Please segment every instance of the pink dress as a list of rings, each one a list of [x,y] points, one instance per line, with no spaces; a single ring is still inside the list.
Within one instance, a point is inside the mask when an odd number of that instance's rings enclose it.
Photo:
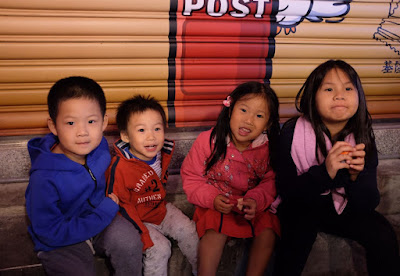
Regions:
[[[280,235],[280,227],[278,218],[268,210],[276,195],[275,180],[275,173],[267,162],[269,154],[268,145],[268,140],[265,134],[261,134],[245,151],[239,152],[233,144],[228,142],[226,158],[218,162],[204,175],[206,161],[211,152],[209,141],[211,130],[202,133],[198,136],[182,165],[181,172],[183,187],[189,202],[197,206],[193,218],[196,222],[198,234],[201,238],[207,229],[212,229],[231,237],[244,238],[257,236],[266,228],[271,228],[276,234]],[[222,214],[214,209],[214,198],[221,193],[235,202],[240,198],[253,198],[257,204],[256,217],[251,220],[246,220],[241,212],[237,208],[228,214]]]

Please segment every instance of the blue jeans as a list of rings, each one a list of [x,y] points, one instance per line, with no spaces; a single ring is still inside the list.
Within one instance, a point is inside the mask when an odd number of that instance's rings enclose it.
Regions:
[[[97,255],[108,257],[115,272],[114,275],[127,275],[134,276],[142,274],[142,244],[139,232],[134,226],[125,219],[118,215],[116,216],[110,225],[92,239],[92,245]],[[38,256],[45,270],[47,275],[96,275],[95,262],[92,250],[87,242],[83,242],[76,244],[56,249],[48,252],[40,251]]]

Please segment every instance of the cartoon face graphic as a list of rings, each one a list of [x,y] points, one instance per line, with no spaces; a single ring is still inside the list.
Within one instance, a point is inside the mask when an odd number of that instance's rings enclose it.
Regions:
[[[279,8],[278,12],[276,16],[276,22],[282,27],[293,27],[301,23],[305,19],[306,19],[312,22],[320,22],[327,18],[326,22],[339,22],[343,20],[343,16],[347,14],[350,9],[350,4],[346,2],[342,1],[314,1],[308,0],[304,1],[286,0],[279,0]]]

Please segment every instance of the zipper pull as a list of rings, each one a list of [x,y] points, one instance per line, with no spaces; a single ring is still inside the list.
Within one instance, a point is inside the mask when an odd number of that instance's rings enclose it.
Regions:
[[[94,175],[91,170],[87,165],[86,163],[83,165],[89,173],[92,179],[92,180],[97,181]]]

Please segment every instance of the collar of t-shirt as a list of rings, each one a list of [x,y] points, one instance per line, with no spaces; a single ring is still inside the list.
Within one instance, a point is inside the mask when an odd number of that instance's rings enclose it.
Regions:
[[[155,163],[157,159],[157,155],[152,159],[148,161],[144,160],[143,160],[139,158],[134,155],[129,151],[130,147],[127,147],[123,149],[126,153],[127,152],[130,157],[130,158],[134,158],[138,160],[142,161],[146,163],[150,166],[154,164]]]

